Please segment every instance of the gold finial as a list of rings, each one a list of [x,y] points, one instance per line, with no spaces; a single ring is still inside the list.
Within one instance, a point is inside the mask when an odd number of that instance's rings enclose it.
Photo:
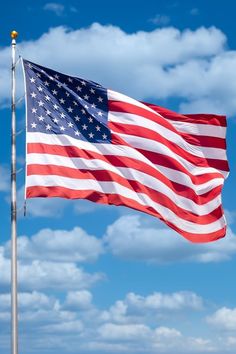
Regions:
[[[11,32],[11,37],[12,39],[16,39],[18,36],[18,32],[14,30]]]

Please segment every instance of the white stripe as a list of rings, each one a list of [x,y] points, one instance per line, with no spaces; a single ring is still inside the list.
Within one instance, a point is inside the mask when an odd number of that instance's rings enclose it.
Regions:
[[[190,176],[181,171],[161,166],[157,164],[154,164],[145,157],[140,153],[133,148],[119,145],[103,144],[92,144],[81,140],[75,139],[69,136],[65,135],[52,135],[41,133],[27,133],[28,137],[28,143],[39,143],[51,145],[70,146],[74,146],[80,149],[95,152],[102,155],[108,155],[130,157],[136,159],[149,165],[149,166],[162,173],[168,178],[173,181],[181,184],[185,185],[194,190],[199,194],[203,194],[207,192],[214,187],[223,183],[223,178],[216,178],[202,184],[195,185],[191,180]],[[26,158],[28,160],[29,153]],[[214,186],[211,188],[212,184]]]
[[[46,176],[37,176],[28,176],[27,183],[27,187],[40,186],[47,187],[54,186],[58,186],[75,190],[92,190],[97,191],[103,193],[116,194],[133,200],[144,206],[149,206],[153,207],[156,211],[165,217],[165,219],[184,231],[192,233],[202,234],[211,233],[217,231],[225,226],[225,222],[224,217],[222,217],[216,221],[205,225],[202,225],[187,221],[179,217],[173,212],[169,209],[152,201],[148,196],[142,193],[137,193],[115,182],[101,182],[94,180],[80,180],[78,184],[78,180],[54,175]]]
[[[199,205],[190,199],[177,194],[174,191],[161,181],[143,172],[138,171],[131,168],[116,167],[108,163],[101,160],[95,159],[72,158],[66,157],[47,154],[39,154],[35,153],[33,154],[29,154],[27,163],[28,165],[32,164],[51,165],[62,166],[76,169],[97,170],[104,170],[113,172],[127,180],[137,181],[143,185],[151,188],[162,193],[170,198],[177,206],[190,211],[200,216],[208,214],[217,208],[221,203],[221,199],[219,195],[214,199],[202,205]]]
[[[176,129],[177,130],[181,132],[193,135],[207,136],[212,137],[217,137],[225,139],[226,133],[226,127],[213,125],[194,123],[185,122],[179,121],[169,120],[165,118],[168,122],[172,124]]]
[[[129,124],[149,129],[163,136],[167,140],[174,143],[187,152],[193,155],[193,156],[197,156],[203,158],[211,158],[221,160],[226,160],[226,154],[225,149],[211,148],[193,145],[189,143],[185,140],[179,134],[174,132],[155,122],[140,116],[132,114],[127,113],[113,112],[109,112],[108,117],[109,121],[122,124],[122,125]]]
[[[138,101],[120,93],[108,89],[108,100],[118,101],[131,104],[135,106],[139,107],[151,112],[160,117],[161,117],[167,121],[173,126],[174,126],[176,130],[186,133],[197,135],[209,136],[216,137],[225,138],[226,134],[226,127],[205,124],[193,123],[171,120],[163,117],[163,116],[155,111],[150,107]]]
[[[204,183],[196,185],[193,184],[189,176],[182,172],[177,170],[174,170],[170,168],[164,166],[156,165],[157,170],[163,174],[165,176],[172,181],[180,184],[185,185],[192,189],[197,193],[195,194],[201,195],[208,192],[214,188],[223,184],[224,180],[224,178],[215,178],[208,181]]]
[[[120,93],[113,91],[109,89],[108,91],[107,89],[108,99],[108,100],[115,101],[117,101],[131,104],[138,107],[142,108],[155,114],[155,115],[163,118],[160,114],[156,112],[152,109],[144,104],[130,97]]]
[[[172,158],[179,163],[194,176],[200,175],[208,173],[213,173],[218,172],[222,174],[224,176],[228,175],[228,172],[222,171],[212,167],[200,167],[197,165],[195,165],[181,157],[181,156],[175,153],[171,150],[165,145],[160,143],[161,142],[151,140],[144,138],[125,134],[115,133],[119,136],[125,141],[133,147],[136,148],[155,153],[159,153],[163,155],[163,156],[167,156]]]

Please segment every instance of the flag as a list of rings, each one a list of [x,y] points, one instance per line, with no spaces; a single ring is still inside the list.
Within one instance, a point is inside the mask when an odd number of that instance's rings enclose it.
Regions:
[[[154,216],[164,221],[167,225],[192,242],[206,242],[218,239],[225,235],[226,225],[222,207],[221,196],[222,185],[229,172],[227,160],[225,138],[226,128],[226,117],[216,115],[186,115],[178,114],[156,105],[140,102],[122,94],[103,87],[95,82],[63,74],[23,59],[26,90],[27,124],[26,142],[27,146],[26,167],[26,197],[61,197],[71,199],[87,199],[93,202],[126,206]]]

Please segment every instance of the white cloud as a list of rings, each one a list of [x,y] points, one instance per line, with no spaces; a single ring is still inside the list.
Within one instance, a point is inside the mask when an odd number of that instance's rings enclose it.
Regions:
[[[228,232],[226,237],[213,243],[201,244],[193,244],[183,238],[172,230],[162,227],[160,228],[159,224],[151,224],[151,218],[135,215],[122,216],[111,225],[107,229],[106,235],[104,237],[104,241],[111,253],[119,257],[126,259],[141,260],[149,262],[163,263],[168,263],[180,261],[185,262],[200,262],[204,263],[230,260],[236,252],[236,238],[229,227]]]
[[[151,22],[156,25],[161,26],[165,26],[169,24],[170,22],[170,17],[164,14],[156,14],[154,17],[149,20]]]
[[[52,324],[44,326],[43,330],[48,333],[52,332],[52,333],[56,334],[59,333],[65,335],[66,333],[73,334],[80,333],[83,329],[83,325],[81,321],[77,320],[73,321],[71,321],[63,322],[55,324]]]
[[[137,340],[139,341],[149,336],[150,334],[150,329],[146,325],[138,324],[125,324],[119,325],[121,324],[106,323],[99,328],[98,331],[102,339],[105,339],[109,341],[117,340],[121,341],[132,340]]]
[[[91,274],[86,272],[81,268],[77,267],[76,263],[70,262],[52,262],[44,260],[19,260],[18,265],[18,270],[19,288],[21,291],[30,290],[40,290],[44,289],[53,290],[74,290],[85,289],[104,279],[104,275],[100,273],[95,273]],[[0,246],[0,269],[1,273],[0,284],[0,288],[7,288],[10,283],[10,259],[4,256],[4,248]],[[63,282],[62,279],[62,273],[63,275]]]
[[[103,252],[102,242],[94,236],[87,234],[83,229],[76,227],[70,231],[62,230],[43,229],[31,237],[23,236],[18,237],[18,253],[20,259],[43,260],[61,262],[94,262]],[[10,241],[5,246],[5,253],[8,257],[10,254]]]
[[[219,113],[223,111],[228,114],[233,115],[236,111],[236,104],[234,98],[236,94],[236,53],[226,49],[226,38],[222,31],[213,27],[207,29],[203,27],[199,28],[194,31],[188,30],[181,31],[172,27],[157,29],[150,32],[141,31],[129,34],[114,26],[105,26],[95,23],[90,28],[76,30],[72,30],[62,27],[53,28],[35,41],[26,41],[19,44],[20,53],[28,59],[67,73],[83,77],[97,81],[106,86],[125,93],[138,99],[147,100],[152,99],[164,99],[170,97],[179,97],[182,101],[181,109],[207,111]],[[3,48],[0,52],[0,78],[2,83],[0,90],[0,95],[2,102],[7,99],[9,90],[9,76],[7,64],[9,60],[10,53],[8,48]],[[93,56],[90,55],[90,48],[93,48]]]
[[[96,352],[123,353],[137,352],[144,353],[155,353],[158,351],[169,353],[176,353],[176,348],[182,353],[216,352],[227,345],[227,348],[235,348],[235,342],[234,337],[223,337],[217,338],[214,346],[212,340],[204,338],[187,336],[179,329],[162,325],[163,319],[155,317],[155,310],[152,310],[152,315],[148,317],[143,316],[142,321],[137,322],[136,318],[130,316],[130,322],[117,323],[111,318],[102,318],[102,311],[96,308],[92,302],[91,293],[84,291],[76,291],[67,293],[65,301],[54,296],[50,296],[40,292],[19,293],[20,321],[20,327],[22,331],[20,337],[22,350],[30,346],[31,350],[37,353],[44,351],[56,352],[59,350],[64,353],[80,351],[84,353],[92,351]],[[0,297],[0,325],[3,330],[0,335],[0,348],[8,348],[6,339],[9,330],[10,310],[10,299],[9,294],[2,294]],[[151,293],[138,304],[147,308],[147,304],[153,295]],[[66,305],[73,305],[67,309]],[[177,318],[175,323],[180,324]],[[181,322],[185,321],[182,316]],[[77,301],[80,297],[79,305]],[[128,299],[129,293],[125,298]]]
[[[219,309],[216,312],[210,316],[207,317],[207,322],[212,325],[220,329],[220,330],[231,331],[235,331],[236,329],[236,308],[231,309],[229,308],[224,307]]]
[[[53,306],[55,306],[56,301],[53,297],[49,297],[45,294],[40,292],[34,291],[31,293],[27,292],[18,294],[18,304],[20,312],[22,312],[26,310],[37,311],[35,310],[49,309]],[[0,294],[0,310],[9,310],[11,305],[11,301],[10,294]]]
[[[203,309],[203,299],[193,292],[184,291],[167,294],[158,292],[145,296],[133,293],[128,293],[124,300],[117,300],[114,305],[111,306],[109,310],[102,312],[101,318],[107,321],[118,323],[122,323],[143,322],[145,318],[147,320],[151,318],[154,320],[160,319],[163,315],[167,316],[167,314],[173,314],[173,310],[177,315],[177,312],[194,311],[199,311]]]
[[[64,5],[60,4],[61,3],[49,2],[51,3],[46,3],[43,8],[44,10],[53,12],[54,13],[58,16],[61,16],[63,13],[65,9]]]
[[[92,295],[89,291],[85,290],[81,290],[81,291],[68,292],[64,305],[64,308],[69,309],[75,309],[73,310],[80,309],[85,310],[91,308],[92,304]]]

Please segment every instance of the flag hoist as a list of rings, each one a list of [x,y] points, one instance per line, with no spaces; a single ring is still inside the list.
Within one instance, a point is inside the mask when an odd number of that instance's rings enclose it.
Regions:
[[[11,323],[12,347],[12,354],[18,354],[18,317],[17,294],[17,217],[16,194],[16,106],[15,98],[16,94],[16,81],[15,77],[16,67],[16,39],[18,35],[17,31],[12,31],[11,33],[12,43],[11,41],[12,51],[12,92],[11,103],[12,115],[11,138],[11,317],[12,325]]]

